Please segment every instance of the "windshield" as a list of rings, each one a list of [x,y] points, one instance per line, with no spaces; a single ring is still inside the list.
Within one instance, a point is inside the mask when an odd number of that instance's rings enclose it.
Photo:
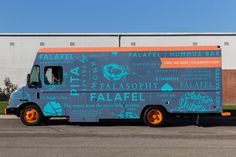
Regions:
[[[32,70],[31,74],[30,75],[30,84],[35,85],[39,85],[40,81],[39,82],[40,71],[40,67],[37,65],[35,65]]]

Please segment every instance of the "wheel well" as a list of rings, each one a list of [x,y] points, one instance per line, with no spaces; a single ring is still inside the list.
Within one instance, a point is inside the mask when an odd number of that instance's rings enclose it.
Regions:
[[[24,103],[18,107],[17,112],[16,116],[17,115],[19,118],[20,114],[21,110],[22,110],[27,106],[31,105],[35,105],[36,106],[40,109],[40,108],[36,103],[30,102],[26,102],[28,103]]]
[[[164,106],[162,105],[148,105],[144,107],[141,113],[140,119],[141,117],[142,119],[144,115],[144,111],[145,112],[147,108],[152,107],[159,107],[163,109],[166,113],[167,115],[168,113],[168,112]]]

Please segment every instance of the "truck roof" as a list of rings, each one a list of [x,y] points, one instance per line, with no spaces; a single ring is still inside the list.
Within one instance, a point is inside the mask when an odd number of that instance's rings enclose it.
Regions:
[[[38,51],[38,53],[65,53],[82,52],[144,52],[151,51],[155,52],[162,51],[212,51],[221,50],[220,46],[174,46],[172,47],[90,47],[72,48],[40,48]]]

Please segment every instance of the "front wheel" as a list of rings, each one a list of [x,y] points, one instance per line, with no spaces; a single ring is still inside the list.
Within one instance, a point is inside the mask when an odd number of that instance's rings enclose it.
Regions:
[[[163,126],[164,122],[165,124],[166,117],[166,113],[164,109],[160,107],[156,107],[152,106],[154,107],[150,107],[145,110],[143,117],[143,119],[146,125],[153,127],[156,127]]]
[[[42,115],[41,111],[37,106],[33,105],[28,105],[30,106],[26,106],[20,113],[20,118],[23,123],[24,124],[28,126],[32,126],[39,125],[41,123],[43,115]]]

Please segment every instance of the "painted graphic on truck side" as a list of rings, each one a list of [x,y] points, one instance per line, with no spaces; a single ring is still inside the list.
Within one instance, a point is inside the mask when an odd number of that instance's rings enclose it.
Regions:
[[[72,116],[71,121],[97,121],[103,118],[107,119],[118,118],[139,118],[143,108],[147,105],[159,104],[164,106],[168,111],[173,113],[220,112],[222,111],[221,96],[221,51],[189,51],[167,52],[130,52],[122,53],[118,52],[62,53],[39,53],[34,64],[40,64],[42,69],[48,66],[61,66],[63,69],[63,82],[59,85],[48,85],[44,83],[41,88],[48,94],[43,94],[39,104],[44,104],[42,108],[45,115],[50,116]],[[41,69],[41,79],[44,80],[44,73]],[[57,98],[52,99],[56,92]],[[62,95],[66,99],[59,99]]]

